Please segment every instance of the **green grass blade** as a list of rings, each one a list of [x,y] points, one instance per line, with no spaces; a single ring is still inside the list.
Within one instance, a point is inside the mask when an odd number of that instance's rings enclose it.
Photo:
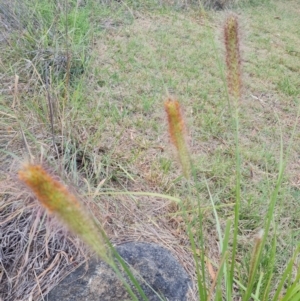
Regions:
[[[300,251],[300,244],[295,251],[286,268],[277,287],[276,291],[273,298],[272,297],[272,301],[276,301],[279,300],[279,297],[281,293],[285,283],[289,276],[292,272],[293,266],[296,259]],[[297,277],[299,280],[300,275],[299,270],[298,268],[298,273]]]
[[[117,260],[121,265],[130,280],[136,288],[139,294],[142,298],[144,301],[148,301],[148,299],[145,294],[136,278],[134,276],[130,269],[127,265],[123,259],[118,253],[108,239],[107,240],[107,245],[108,243],[110,249]],[[133,300],[137,301],[139,300],[134,293],[131,288],[122,275],[119,270],[115,265],[112,265],[112,267],[118,276],[122,281],[125,287],[130,295],[133,299]]]

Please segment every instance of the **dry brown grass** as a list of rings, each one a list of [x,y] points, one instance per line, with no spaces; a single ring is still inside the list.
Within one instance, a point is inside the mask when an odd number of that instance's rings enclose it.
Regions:
[[[13,171],[12,176],[8,175],[0,182],[1,199],[0,203],[1,247],[1,278],[0,285],[2,298],[6,301],[27,300],[39,300],[61,280],[68,274],[87,259],[89,252],[77,238],[66,231],[64,226],[57,222],[56,218],[48,215],[38,203],[15,178]],[[99,196],[95,195],[92,202],[86,202],[87,206],[104,228],[111,241],[115,244],[119,244],[131,241],[143,241],[156,243],[170,250],[191,276],[195,278],[195,269],[189,244],[185,231],[185,227],[182,217],[177,213],[178,209],[172,202],[162,198],[156,198],[144,196],[128,196],[124,195],[112,196]],[[131,191],[151,191],[150,187],[137,181],[134,185],[130,185]],[[189,292],[190,296],[189,300],[196,300],[195,288]]]
[[[56,218],[46,214],[44,210],[37,202],[20,184],[15,178],[8,175],[5,179],[1,180],[0,185],[0,223],[1,227],[0,236],[0,298],[6,301],[29,300],[38,300],[44,296],[61,280],[86,260],[87,253],[84,246],[77,238],[66,231],[64,226],[58,226]]]

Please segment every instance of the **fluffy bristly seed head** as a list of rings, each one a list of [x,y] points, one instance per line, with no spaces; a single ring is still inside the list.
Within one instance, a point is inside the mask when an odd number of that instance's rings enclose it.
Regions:
[[[183,169],[183,173],[186,178],[190,178],[190,174],[191,166],[190,157],[185,137],[185,127],[183,119],[179,102],[170,98],[165,101],[165,109],[167,114],[169,129],[170,138],[178,153],[179,160]]]
[[[257,234],[255,237],[255,242],[250,263],[249,276],[249,284],[255,275],[254,274],[254,272],[255,268],[258,263],[260,251],[260,249],[262,245],[264,233],[264,231],[262,228]]]
[[[68,226],[70,230],[79,235],[101,258],[107,262],[110,260],[107,254],[104,237],[103,238],[104,232],[97,225],[94,220],[83,207],[79,201],[73,194],[69,192],[67,188],[54,178],[39,165],[27,164],[18,172],[19,179],[27,185],[32,191],[43,206],[51,213],[56,215]]]
[[[239,37],[238,22],[237,17],[232,15],[228,17],[225,23],[224,30],[224,36],[226,52],[227,77],[228,92],[236,99],[239,99],[241,96],[242,83],[241,76],[241,59],[239,41]]]

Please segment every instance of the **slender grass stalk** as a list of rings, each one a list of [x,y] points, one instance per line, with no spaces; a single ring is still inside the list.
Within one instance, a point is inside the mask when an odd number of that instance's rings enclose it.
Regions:
[[[231,226],[231,222],[232,221],[228,220],[226,225],[224,237],[223,237],[220,223],[216,208],[214,203],[213,198],[208,185],[206,181],[206,183],[207,189],[209,194],[212,205],[213,211],[215,218],[216,222],[216,226],[219,238],[220,248],[220,253],[222,257],[221,263],[222,261],[222,263],[218,273],[224,272],[225,285],[226,285],[227,300],[231,300],[231,288],[232,284],[231,277],[228,277],[228,266],[227,262],[228,254],[228,247],[229,237]],[[218,280],[217,293],[219,289],[220,295],[221,296],[222,295],[221,290],[220,283]]]
[[[223,267],[227,259],[228,254],[226,251],[220,262],[219,267],[219,268],[215,277],[215,279],[214,279],[210,289],[209,292],[207,299],[209,301],[213,298],[212,297],[214,289],[218,282],[221,274],[222,274]]]
[[[187,222],[187,230],[189,237],[192,251],[196,267],[197,279],[197,283],[199,294],[200,300],[207,300],[207,293],[205,271],[205,258],[204,249],[201,242],[200,241],[201,247],[200,260],[200,264],[199,266],[199,262],[195,240],[192,233],[189,222],[188,224]],[[200,233],[200,239],[203,243],[203,235],[202,237]],[[201,216],[201,213],[198,215]]]
[[[227,265],[224,263],[224,275],[226,295],[226,300],[232,300],[233,281],[234,277],[236,251],[237,247],[237,234],[239,217],[241,192],[240,191],[240,158],[238,138],[239,134],[238,111],[238,101],[241,95],[241,64],[238,33],[238,24],[236,16],[230,16],[226,21],[224,28],[224,37],[226,52],[227,78],[227,83],[224,73],[221,61],[219,57],[217,48],[215,44],[214,39],[209,26],[207,26],[215,53],[220,72],[224,85],[224,90],[227,98],[229,111],[230,112],[235,129],[236,161],[236,198],[234,214],[234,230],[231,263],[231,268],[227,270]],[[233,96],[235,100],[235,105],[233,106],[230,98]],[[227,233],[229,233],[231,225],[227,225],[229,228]],[[235,110],[235,115],[232,111],[233,107]],[[200,6],[203,10],[203,7],[200,2]],[[228,245],[227,241],[226,248]]]
[[[228,261],[227,259],[224,265],[224,272],[223,272],[225,284],[225,291],[227,299],[227,300],[231,300],[232,294],[231,288],[232,286],[232,281],[233,281],[230,277],[230,273]],[[228,249],[230,235],[231,225],[231,220],[228,220],[226,224],[226,226],[224,236],[222,242],[223,246],[221,255],[224,257],[226,252],[228,252],[229,247]],[[218,284],[218,288],[220,291],[220,295],[223,295],[221,294],[222,286],[221,288],[221,283]]]
[[[259,278],[255,293],[255,297],[259,299],[260,291],[260,290],[262,286],[262,282],[264,275],[261,271]]]
[[[66,104],[67,103],[69,102],[69,91],[70,79],[71,59],[70,51],[69,46],[69,34],[68,15],[69,12],[68,9],[69,4],[67,0],[65,0],[64,7],[65,5],[65,43],[67,59],[65,83],[65,92],[63,104],[64,108]],[[76,28],[75,24],[76,22],[76,18],[74,21],[73,27]]]
[[[214,201],[209,187],[207,182],[206,180],[206,185],[208,193],[209,193],[209,197],[212,205],[214,217],[215,217],[217,233],[218,233],[220,245],[220,254],[223,250],[223,237],[221,229],[221,227],[219,219],[216,208],[215,207]]]
[[[236,150],[235,148],[236,164],[236,185],[235,189],[236,197],[236,202],[234,210],[234,223],[233,238],[232,253],[231,260],[230,279],[234,279],[234,273],[236,262],[235,263],[236,258],[237,246],[238,232],[239,214],[240,210],[241,194],[241,163],[239,147],[239,128],[238,111],[236,111],[236,115],[235,122],[236,120],[235,140]],[[233,288],[231,284],[231,286],[231,291]]]
[[[197,179],[195,172],[191,163],[190,155],[188,149],[185,137],[185,127],[184,122],[181,111],[180,105],[178,101],[170,98],[165,101],[165,109],[167,116],[169,128],[169,133],[171,141],[175,147],[177,151],[180,163],[182,168],[183,174],[187,180],[187,184],[189,189],[189,194],[191,198],[192,195],[191,190],[190,176],[192,172],[196,183]],[[199,263],[195,239],[194,240],[194,235],[191,230],[191,226],[188,220],[185,208],[181,201],[179,204],[182,208],[186,222],[187,226],[187,230],[189,237],[193,254],[196,267],[198,289],[201,300],[206,300],[207,298],[206,278],[205,263],[205,255],[204,238],[202,226],[202,215],[199,198],[198,200],[198,215],[200,227],[199,231],[200,251],[200,266]]]
[[[200,265],[199,267],[198,259],[196,257],[197,261],[196,262],[197,274],[199,278],[197,282],[198,282],[198,288],[200,296],[200,300],[207,300],[207,295],[208,291],[207,291],[205,263],[206,262],[205,255],[205,247],[203,227],[203,216],[200,197],[198,194],[197,201],[197,205],[199,224],[200,225],[198,235],[201,253],[200,254]],[[199,189],[200,191],[199,184],[194,166],[191,163],[191,169],[196,188],[199,192]],[[192,190],[190,181],[188,181],[188,184],[190,197],[192,197]],[[193,244],[195,244],[194,240],[194,236],[191,230],[189,233],[190,241],[191,239],[193,240]],[[193,250],[193,254],[195,258],[196,252],[196,250]],[[188,219],[186,219],[188,226],[189,224]]]
[[[275,234],[273,238],[272,245],[270,255],[270,263],[268,266],[268,270],[265,274],[264,278],[266,279],[265,282],[266,283],[265,286],[264,292],[262,297],[262,301],[267,300],[265,301],[269,300],[269,296],[271,288],[271,285],[274,273],[273,272],[275,264],[276,250],[277,240]]]
[[[232,15],[227,18],[224,27],[224,37],[226,53],[227,77],[227,82],[228,90],[234,101],[235,115],[234,119],[235,127],[235,145],[236,167],[236,203],[234,211],[234,226],[233,241],[231,261],[230,276],[231,282],[234,278],[235,266],[236,265],[235,261],[237,249],[237,245],[238,227],[240,207],[241,197],[241,164],[239,144],[239,106],[238,102],[240,102],[242,81],[241,78],[241,65],[239,41],[238,22],[237,17]],[[233,288],[233,281],[230,286],[231,292]]]
[[[154,197],[158,198],[167,199],[174,202],[178,204],[182,202],[183,201],[179,198],[168,195],[158,193],[144,192],[126,191],[109,191],[105,192],[99,192],[95,194],[93,194],[94,196],[105,195],[126,195],[147,196]]]

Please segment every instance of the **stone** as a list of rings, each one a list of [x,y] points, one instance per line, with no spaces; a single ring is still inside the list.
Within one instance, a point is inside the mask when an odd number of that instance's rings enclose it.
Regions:
[[[150,243],[130,242],[116,247],[116,249],[121,256],[145,281],[139,279],[139,282],[149,301],[157,301],[161,300],[153,291],[157,292],[163,300],[178,301],[186,301],[188,289],[191,284],[191,280],[183,268],[168,250],[158,245]],[[91,259],[86,267],[84,264],[68,276],[49,293],[46,300],[51,301],[120,301],[131,300],[127,291],[110,267],[98,259]],[[138,300],[144,300],[138,295],[137,293]]]

